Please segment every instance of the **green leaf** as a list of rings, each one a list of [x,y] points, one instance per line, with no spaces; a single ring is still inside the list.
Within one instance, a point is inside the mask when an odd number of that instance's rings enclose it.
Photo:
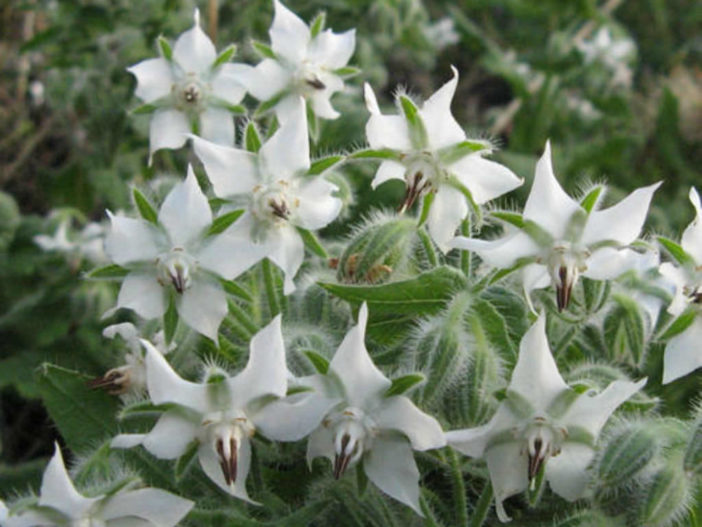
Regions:
[[[315,38],[320,32],[324,30],[325,25],[326,21],[326,14],[323,10],[314,18],[310,25],[310,37]]]
[[[178,313],[176,308],[176,304],[174,296],[170,294],[169,299],[168,307],[164,315],[163,320],[165,339],[169,345],[172,341],[176,331],[178,323]]]
[[[224,288],[226,293],[232,295],[248,302],[253,302],[254,299],[250,292],[236,282],[232,280],[222,280],[221,282]]]
[[[57,427],[69,448],[75,452],[85,452],[108,436],[114,436],[118,431],[115,416],[119,407],[119,400],[103,391],[90,389],[88,385],[89,377],[77,372],[65,369],[45,362],[36,372],[36,380],[42,400],[53,422]]]
[[[135,186],[132,190],[132,194],[137,208],[141,217],[147,221],[154,224],[158,224],[158,213],[154,207],[141,191],[140,192]]]
[[[116,264],[111,264],[92,270],[86,274],[86,278],[91,279],[121,279],[125,277],[130,271]]]
[[[361,73],[362,70],[360,68],[352,66],[347,66],[336,69],[333,73],[341,77],[348,78],[355,76]]]
[[[297,230],[301,236],[306,247],[312,252],[321,258],[326,259],[328,258],[328,254],[315,235],[315,234],[308,230],[304,229],[300,227],[297,227]]]
[[[695,262],[693,258],[685,252],[681,245],[663,236],[658,236],[657,238],[659,242],[671,256],[673,258],[682,266],[695,266]]]
[[[504,211],[495,211],[490,213],[491,216],[500,220],[504,222],[512,225],[522,230],[524,226],[524,220],[521,214],[517,213],[510,212]]]
[[[150,114],[154,112],[159,108],[157,105],[153,104],[146,103],[139,106],[131,110],[131,114],[135,115],[139,115]]]
[[[442,163],[449,165],[469,155],[479,151],[489,149],[489,145],[483,142],[466,140],[447,147],[442,148],[438,153],[438,156]]]
[[[368,159],[391,160],[400,162],[403,158],[403,154],[395,150],[387,149],[364,149],[355,152],[349,155],[349,159]]]
[[[217,217],[213,222],[208,231],[207,236],[215,235],[223,232],[239,218],[245,211],[244,209],[240,209],[229,212]]]
[[[415,149],[421,149],[427,147],[428,143],[428,137],[426,129],[418,109],[417,107],[411,99],[405,95],[400,95],[399,98],[400,106],[407,122],[409,128],[410,138],[412,145]]]
[[[261,42],[256,40],[252,40],[252,45],[255,51],[263,58],[267,58],[276,59],[276,55],[270,46]]]
[[[187,473],[194,465],[194,460],[196,459],[200,442],[194,439],[187,447],[185,451],[177,460],[174,467],[174,471],[176,482],[180,482]]]
[[[345,159],[345,156],[341,155],[332,155],[313,161],[308,172],[309,175],[317,175],[321,174]]]
[[[235,54],[236,54],[237,48],[236,44],[231,44],[222,50],[217,57],[212,67],[214,69],[230,61]]]
[[[256,125],[254,121],[249,121],[246,126],[245,131],[245,149],[249,152],[257,153],[260,149],[262,145],[262,141]]]
[[[173,53],[172,48],[169,41],[163,36],[159,36],[157,40],[157,44],[159,49],[159,51],[163,58],[170,62],[173,58]]]
[[[425,376],[419,373],[412,373],[414,374],[409,374],[393,379],[392,384],[385,393],[386,397],[401,395],[419,383],[423,382],[425,380]]]
[[[580,204],[589,215],[597,203],[604,189],[603,185],[598,185],[592,189],[581,199]]]
[[[619,362],[639,364],[643,357],[645,342],[645,326],[642,313],[637,302],[630,298],[620,295],[611,295],[616,305],[606,315],[603,325],[604,339],[610,354],[610,358]]]
[[[329,363],[328,359],[317,353],[311,350],[305,350],[304,353],[305,355],[310,361],[317,372],[323,375],[327,374],[329,367]]]

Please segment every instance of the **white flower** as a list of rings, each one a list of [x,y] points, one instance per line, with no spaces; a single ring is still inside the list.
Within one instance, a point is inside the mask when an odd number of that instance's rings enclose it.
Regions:
[[[289,295],[295,288],[293,279],[304,259],[304,242],[297,229],[316,230],[328,225],[339,214],[342,204],[341,200],[331,195],[338,187],[320,177],[306,175],[310,165],[306,115],[302,101],[298,100],[294,110],[276,133],[255,153],[214,144],[193,136],[194,151],[203,163],[216,195],[221,198],[245,200],[247,208],[243,215],[222,234],[235,257],[220,261],[218,268],[225,277],[234,278],[266,256],[285,272],[284,292]]]
[[[66,470],[59,446],[55,444],[55,453],[44,472],[37,506],[16,514],[9,513],[0,501],[0,519],[3,527],[57,526],[74,527],[114,527],[130,525],[161,527],[175,526],[189,511],[193,506],[193,502],[159,489],[145,488],[130,490],[125,486],[115,493],[88,498],[77,492]]]
[[[366,105],[371,115],[366,127],[366,135],[371,149],[392,150],[392,157],[381,162],[372,184],[373,188],[391,179],[405,180],[407,188],[403,211],[418,198],[433,199],[427,220],[429,231],[434,241],[443,252],[447,252],[456,230],[469,212],[468,198],[476,205],[481,205],[521,185],[522,180],[505,167],[481,157],[490,151],[489,145],[467,140],[465,133],[451,113],[451,103],[458,81],[458,71],[452,67],[453,77],[418,109],[404,94],[397,98],[403,115],[383,115],[380,111],[374,92],[368,84],[364,86]]]
[[[559,185],[553,173],[549,142],[536,167],[536,173],[532,189],[524,208],[522,228],[508,227],[507,234],[501,238],[489,241],[457,237],[451,242],[454,247],[474,251],[489,265],[504,269],[528,262],[523,271],[524,288],[528,298],[531,290],[552,285],[556,288],[559,309],[567,308],[572,289],[580,275],[597,280],[614,279],[636,262],[626,247],[636,239],[644,223],[652,196],[661,182],[638,189],[615,205],[604,210],[595,210],[597,205],[591,203],[589,210],[568,196]],[[594,197],[599,202],[602,193]]]
[[[173,188],[164,201],[158,214],[158,226],[143,219],[133,219],[108,213],[112,223],[112,228],[105,241],[106,252],[113,262],[132,270],[124,279],[119,293],[117,307],[131,309],[145,319],[160,317],[165,313],[170,299],[174,297],[179,316],[190,327],[216,342],[219,324],[228,311],[225,293],[217,275],[227,277],[219,271],[222,260],[237,258],[221,236],[205,236],[212,223],[212,213],[207,199],[200,189],[191,167],[189,166],[187,178]]]
[[[630,63],[636,52],[635,42],[628,38],[613,38],[611,30],[602,26],[590,40],[576,42],[577,49],[581,52],[586,63],[600,62],[614,74],[611,80],[612,85],[630,86],[633,78],[633,72]]]
[[[245,89],[238,80],[242,65],[227,63],[228,58],[219,60],[214,45],[199,26],[199,12],[196,8],[194,15],[195,26],[181,35],[175,43],[170,56],[145,60],[127,69],[137,78],[136,96],[148,104],[156,107],[150,123],[150,155],[161,148],[178,148],[184,145],[187,139],[186,135],[193,130],[193,123],[197,122],[197,132],[209,140],[224,144],[234,144],[234,122],[229,108],[239,103],[245,95]]]
[[[668,262],[661,265],[659,270],[664,277],[674,284],[675,290],[673,299],[667,310],[672,315],[679,316],[690,306],[697,308],[702,301],[702,207],[698,193],[694,187],[690,189],[689,197],[696,211],[696,217],[687,227],[683,233],[680,246],[687,260],[683,265],[678,266]],[[699,344],[702,338],[702,317],[698,308],[696,315],[689,327],[679,334],[670,339],[665,349],[664,360],[663,383],[667,384],[693,371],[702,366],[702,355],[699,351]]]
[[[489,423],[476,428],[447,432],[446,437],[450,445],[467,455],[486,459],[495,496],[497,513],[501,521],[509,520],[502,503],[505,499],[526,489],[542,469],[553,491],[570,501],[583,498],[588,480],[587,468],[594,456],[594,447],[600,431],[614,410],[643,386],[646,378],[636,383],[620,380],[613,382],[601,393],[588,392],[580,395],[567,386],[559,373],[548,346],[545,330],[545,317],[543,313],[521,340],[519,357],[506,392],[506,397]]]
[[[400,395],[386,396],[392,384],[372,362],[364,343],[368,311],[365,302],[359,311],[358,324],[348,332],[329,365],[328,374],[299,379],[300,385],[307,385],[315,389],[314,393],[296,395],[294,401],[284,400],[268,406],[264,421],[280,440],[289,441],[299,440],[309,434],[307,457],[309,464],[315,457],[324,456],[332,460],[335,478],[339,478],[349,466],[359,463],[370,480],[385,493],[407,505],[421,515],[419,500],[419,474],[411,449],[423,451],[444,446],[445,441],[440,424],[432,417],[418,409],[409,398]]]
[[[234,377],[230,377],[213,367],[202,384],[185,381],[172,369],[163,356],[148,341],[141,341],[146,349],[147,386],[150,399],[156,405],[169,404],[169,409],[159,419],[152,430],[146,434],[123,434],[113,438],[112,447],[129,448],[140,444],[157,457],[163,459],[175,459],[183,455],[193,441],[198,442],[198,457],[202,468],[210,479],[229,494],[253,503],[248,496],[245,485],[251,458],[251,437],[259,426],[259,420],[265,413],[265,397],[284,397],[287,389],[287,371],[284,346],[281,331],[281,316],[279,315],[251,339],[249,360],[246,367]],[[277,439],[262,426],[263,435]]]
[[[346,66],[355,49],[355,29],[337,35],[328,29],[312,35],[308,26],[298,17],[277,0],[274,0],[275,16],[269,32],[274,58],[266,58],[254,68],[250,68],[242,74],[242,81],[250,94],[261,101],[270,101],[277,98],[274,110],[279,121],[284,123],[295,109],[296,101],[301,97],[309,101],[312,110],[319,118],[334,119],[340,115],[330,104],[330,96],[344,88],[344,83],[341,76],[335,72]]]
[[[69,217],[62,219],[53,235],[37,235],[32,239],[43,251],[58,251],[75,257],[84,258],[95,264],[103,264],[108,260],[104,250],[104,241],[106,228],[104,224],[93,222],[88,223],[77,233],[71,227],[72,219]]]

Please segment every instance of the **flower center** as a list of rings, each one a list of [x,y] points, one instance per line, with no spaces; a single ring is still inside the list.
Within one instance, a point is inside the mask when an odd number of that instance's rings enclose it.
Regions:
[[[573,287],[576,283],[580,274],[587,270],[586,260],[590,253],[585,249],[579,250],[573,246],[570,242],[564,241],[557,241],[552,248],[549,254],[546,264],[553,284],[556,287],[558,308],[560,312],[567,307],[569,303]]]
[[[204,436],[203,441],[209,443],[218,458],[219,462],[226,484],[230,485],[236,482],[240,449],[243,441],[245,441],[255,433],[255,428],[242,411],[237,410],[222,412],[214,412],[205,416],[201,424],[204,429]]]
[[[106,524],[104,520],[96,518],[92,518],[89,514],[79,519],[72,520],[70,524],[71,527],[105,527]]]
[[[333,436],[335,455],[333,471],[335,479],[339,479],[350,465],[354,465],[361,457],[366,449],[370,449],[370,443],[375,434],[373,421],[360,409],[353,407],[348,407],[342,411],[334,414],[323,421],[324,426],[333,430]]]
[[[295,210],[299,205],[299,199],[291,195],[291,186],[289,182],[284,180],[280,180],[269,185],[258,185],[253,190],[252,204],[251,211],[254,216],[261,221],[267,224],[282,224],[288,221]]]
[[[172,85],[172,92],[176,102],[176,107],[180,110],[185,112],[192,111],[201,111],[204,107],[207,94],[206,86],[193,74],[189,74],[181,81]]]
[[[308,97],[314,93],[320,91],[325,90],[327,86],[321,79],[321,68],[317,65],[312,63],[307,60],[303,60],[303,62],[298,66],[294,75],[294,79],[293,84],[295,92],[304,97]]]
[[[405,173],[406,187],[405,197],[400,208],[401,212],[411,207],[414,202],[421,196],[430,192],[436,187],[441,177],[445,174],[430,152],[419,152],[410,155],[407,161],[407,169]]]
[[[568,434],[566,429],[549,422],[545,417],[537,416],[521,431],[517,431],[517,435],[521,435],[526,444],[526,448],[522,452],[522,454],[526,453],[528,457],[528,478],[532,485],[547,459],[560,453],[562,442],[567,438]]]
[[[157,278],[160,284],[165,287],[169,285],[173,286],[177,293],[182,294],[191,284],[191,277],[192,273],[197,267],[195,260],[191,257],[180,247],[176,247],[169,252],[160,255],[157,261]]]

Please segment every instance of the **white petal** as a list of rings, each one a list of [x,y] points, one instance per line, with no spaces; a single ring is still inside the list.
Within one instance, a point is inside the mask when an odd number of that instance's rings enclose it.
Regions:
[[[526,265],[522,269],[522,279],[524,291],[528,294],[535,289],[539,289],[547,287],[551,284],[551,278],[546,266],[536,263]]]
[[[287,370],[284,346],[281,327],[281,315],[279,314],[268,324],[252,337],[250,344],[249,360],[245,368],[237,375],[229,380],[231,396],[237,406],[241,407],[258,398],[269,395],[284,397],[287,390]]]
[[[233,146],[235,138],[234,119],[229,110],[222,108],[210,107],[200,114],[200,135],[205,139],[221,145],[229,146]]]
[[[180,35],[173,48],[173,60],[183,69],[184,73],[188,73],[203,74],[208,73],[217,57],[216,50],[212,42],[199,26],[198,14],[196,11],[196,19],[194,27]]]
[[[0,516],[0,521],[2,521],[2,527],[55,527],[56,525],[55,514],[48,514],[30,510],[26,510],[18,515],[13,515],[5,519]]]
[[[574,501],[583,497],[589,477],[587,468],[594,456],[593,448],[580,443],[567,442],[559,455],[551,458],[546,462],[545,475],[551,488],[555,493],[569,501]]]
[[[611,240],[624,245],[631,243],[637,238],[644,223],[653,194],[660,184],[660,183],[637,189],[615,205],[603,210],[591,212],[586,223],[581,240],[583,244],[589,245],[606,240]]]
[[[547,142],[543,155],[537,163],[535,177],[531,191],[526,203],[523,214],[524,219],[532,220],[551,234],[555,239],[563,238],[570,219],[575,212],[583,209],[565,193],[554,176],[551,160],[550,142]]]
[[[385,148],[402,151],[412,151],[412,145],[410,140],[408,126],[403,116],[395,115],[383,115],[379,113],[371,115],[366,125],[366,137],[371,148],[378,149]]]
[[[363,455],[363,469],[370,480],[381,490],[393,498],[409,506],[419,515],[423,516],[419,502],[419,473],[409,444],[405,439],[398,437],[382,437],[375,440],[370,451]]]
[[[173,247],[185,248],[202,236],[205,229],[212,224],[212,213],[207,199],[200,188],[191,165],[189,165],[186,179],[172,188],[164,201],[158,215],[158,220],[166,229]]]
[[[447,82],[427,100],[423,104],[420,114],[425,126],[431,148],[439,149],[459,143],[466,138],[464,130],[456,121],[451,112],[451,104],[458,82],[458,71],[452,66],[453,78]]]
[[[141,445],[147,434],[119,434],[112,439],[110,443],[110,447],[113,448],[123,449],[132,448],[136,446]]]
[[[175,459],[181,456],[186,450],[188,446],[195,438],[199,430],[199,423],[194,423],[183,414],[180,410],[174,409],[166,412],[159,418],[154,427],[143,439],[141,443],[146,449],[159,459]]]
[[[695,188],[691,186],[689,197],[695,209],[696,215],[695,219],[688,225],[682,235],[681,242],[681,246],[689,255],[693,257],[696,263],[702,264],[702,206],[700,202],[700,198]]]
[[[334,220],[338,215],[342,206],[342,201],[338,198],[332,196],[333,192],[338,190],[337,186],[327,181],[321,176],[308,180],[302,185],[297,194],[299,205],[295,213],[295,224],[309,230],[317,230],[326,226]]]
[[[46,468],[43,475],[40,494],[39,505],[53,508],[72,518],[80,518],[83,512],[87,511],[95,502],[99,501],[101,497],[88,499],[77,492],[66,470],[59,445],[55,442],[55,453]]]
[[[246,89],[243,83],[243,78],[252,67],[245,64],[226,63],[219,66],[211,81],[212,93],[213,96],[226,102],[232,105],[236,105],[240,103],[246,93]]]
[[[265,176],[275,180],[289,180],[295,173],[308,170],[310,165],[307,123],[304,100],[298,96],[295,105],[295,111],[281,126],[275,133],[260,149],[259,156],[262,165],[261,169]]]
[[[687,272],[684,268],[677,267],[669,262],[667,262],[660,265],[659,270],[660,274],[674,286],[675,290],[673,299],[667,310],[671,315],[678,316],[683,312],[689,303],[689,299],[685,293],[685,288],[690,280]]]
[[[166,60],[162,58],[155,58],[142,61],[126,69],[136,77],[137,86],[134,94],[146,103],[150,103],[163,97],[170,95],[172,86],[175,81],[171,64]]]
[[[322,91],[315,91],[310,98],[314,114],[319,117],[325,119],[335,119],[339,117],[340,113],[334,109],[330,102],[330,98],[332,94],[331,90],[326,90]]]
[[[358,323],[346,335],[329,366],[329,371],[337,375],[343,384],[346,392],[346,399],[349,405],[362,409],[367,408],[369,404],[377,400],[392,384],[375,365],[369,355],[364,343],[368,312],[367,306],[364,302],[358,313]]]
[[[456,430],[446,432],[445,437],[448,444],[455,449],[470,457],[478,458],[482,457],[489,440],[493,433],[493,429],[492,422],[476,428]]]
[[[604,247],[593,252],[591,256],[586,260],[587,269],[582,275],[595,280],[611,280],[632,269],[636,269],[639,264],[640,258],[640,254],[630,249],[618,249],[611,247]]]
[[[512,266],[521,258],[536,257],[540,252],[540,248],[528,235],[521,231],[513,231],[511,234],[494,240],[481,240],[459,236],[453,239],[450,243],[451,247],[472,251],[478,254],[484,262],[491,266],[504,269]]]
[[[185,290],[180,297],[177,306],[178,314],[188,326],[217,343],[218,339],[218,329],[222,320],[226,315],[228,311],[226,296],[221,285],[214,281],[199,279],[193,281],[190,287]]]
[[[310,434],[307,445],[306,457],[308,465],[311,470],[312,460],[320,456],[325,457],[331,461],[334,457],[334,437],[333,433],[330,429],[323,426],[319,426]]]
[[[134,490],[119,493],[108,499],[101,508],[100,515],[104,520],[110,520],[127,516],[134,516],[147,520],[153,524],[162,527],[175,526],[190,510],[194,506],[194,502],[182,498],[160,489],[148,488]]]
[[[533,405],[536,413],[544,415],[550,403],[563,391],[569,389],[559,372],[557,366],[549,348],[545,330],[546,316],[542,313],[521,340],[519,356],[508,387],[523,396]]]
[[[296,15],[277,0],[274,1],[275,12],[273,22],[269,32],[271,40],[271,46],[275,53],[292,63],[299,63],[305,58],[310,40],[310,31],[306,24]]]
[[[191,126],[187,116],[182,112],[169,108],[164,108],[156,111],[153,115],[150,124],[150,153],[152,154],[156,151],[163,148],[176,149],[181,147],[186,143],[187,135],[191,130]]]
[[[147,385],[150,398],[154,404],[173,403],[193,409],[203,414],[208,412],[210,406],[207,386],[187,381],[183,379],[175,372],[162,354],[147,341],[141,340],[146,351]]]
[[[155,260],[161,252],[165,242],[161,233],[151,224],[145,220],[128,218],[123,216],[115,216],[108,212],[111,223],[111,229],[105,239],[105,250],[109,258],[118,265]]]
[[[141,272],[133,272],[126,276],[123,282],[118,296],[117,307],[131,309],[144,319],[152,319],[162,316],[166,310],[166,299],[163,287],[158,283],[154,269],[151,273]]]
[[[381,113],[377,100],[377,99],[371,86],[366,82],[364,85],[364,98],[366,107],[371,115],[377,115]]]
[[[218,197],[227,198],[239,194],[251,192],[255,185],[259,183],[257,178],[256,155],[244,150],[216,144],[195,136],[191,136],[194,151],[204,166],[215,193]]]
[[[374,414],[373,419],[380,428],[395,430],[403,433],[409,440],[413,449],[422,451],[446,446],[446,440],[441,426],[435,418],[421,411],[406,396],[394,396],[384,399],[378,411]]]
[[[290,86],[292,82],[292,73],[275,60],[271,59],[265,59],[255,67],[241,71],[240,80],[252,96],[261,101],[265,101],[269,100]]]
[[[450,244],[455,237],[456,231],[469,212],[465,197],[460,191],[447,185],[441,185],[436,193],[428,215],[427,223],[430,235],[439,248],[444,254],[452,248]]]
[[[219,459],[210,443],[202,443],[198,450],[198,457],[202,468],[209,478],[222,489],[231,495],[255,505],[261,505],[250,499],[246,490],[246,479],[249,473],[251,457],[251,448],[249,438],[243,437],[238,451],[236,481],[227,486],[222,470],[220,466]]]
[[[700,349],[700,342],[702,342],[702,319],[698,316],[686,330],[672,338],[666,345],[664,357],[663,384],[671,382],[693,371],[702,366],[702,352]]]
[[[268,248],[267,257],[277,265],[284,272],[284,294],[289,295],[296,289],[293,280],[304,259],[304,243],[300,235],[295,228],[289,225],[283,225],[282,227],[274,228],[269,233],[268,238],[265,243]]]
[[[498,163],[483,158],[477,154],[470,154],[448,167],[470,191],[476,203],[480,205],[498,197],[520,186],[524,181],[506,167]]]
[[[643,387],[646,383],[646,377],[635,383],[624,380],[618,380],[611,383],[607,388],[597,395],[593,395],[589,392],[579,396],[561,419],[567,425],[576,425],[589,431],[594,437],[598,436],[601,429],[615,409]]]
[[[487,462],[496,503],[497,511],[501,521],[508,521],[508,517],[505,512],[502,503],[506,499],[525,490],[528,485],[528,467],[527,456],[521,453],[519,444],[515,443],[499,444],[487,450],[484,456]]]
[[[390,160],[386,160],[381,163],[371,184],[373,189],[385,182],[394,179],[405,181],[405,177],[406,167],[400,163]]]
[[[316,36],[310,43],[307,53],[307,58],[310,63],[319,65],[331,70],[341,68],[347,64],[353,54],[355,47],[355,28],[339,34],[333,33],[329,28]]]

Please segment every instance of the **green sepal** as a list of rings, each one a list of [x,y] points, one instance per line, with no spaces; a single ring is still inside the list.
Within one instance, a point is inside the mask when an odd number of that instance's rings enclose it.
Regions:
[[[314,390],[313,388],[306,386],[296,386],[292,387],[289,387],[286,392],[286,397],[287,397],[301,393],[313,392]]]
[[[524,220],[522,215],[518,213],[503,211],[495,211],[490,213],[491,216],[497,219],[514,226],[522,230],[524,226]]]
[[[602,452],[597,464],[597,475],[599,480],[604,486],[611,487],[625,486],[653,460],[659,449],[655,431],[641,425],[636,425],[620,432],[610,439]]]
[[[240,209],[229,212],[217,217],[213,222],[207,232],[207,236],[210,236],[222,233],[224,231],[238,219],[245,211],[244,209]]]
[[[547,461],[546,461],[541,464],[538,472],[527,488],[527,500],[531,508],[535,508],[539,505],[545,486],[545,472]]]
[[[86,274],[86,278],[91,279],[121,279],[125,277],[130,271],[116,264],[111,264],[92,270]]]
[[[218,98],[211,96],[209,100],[210,105],[225,109],[231,113],[238,115],[244,115],[248,112],[245,106],[240,104],[232,104],[224,99]]]
[[[262,145],[262,141],[257,127],[254,121],[249,121],[246,126],[244,134],[245,140],[245,148],[248,152],[257,153],[260,149]]]
[[[326,12],[323,11],[317,14],[317,15],[310,24],[310,36],[313,40],[320,32],[324,30],[325,25],[326,21]]]
[[[139,115],[150,114],[154,112],[159,108],[156,104],[147,103],[139,106],[131,110],[131,114],[135,115]]]
[[[497,390],[492,394],[495,399],[499,402],[503,402],[507,397],[507,391],[506,387],[501,389]]]
[[[121,421],[132,418],[149,416],[160,415],[171,409],[178,407],[179,406],[173,403],[155,404],[150,401],[138,401],[130,404],[127,404],[121,408],[117,415],[117,419]]]
[[[164,314],[163,319],[164,332],[167,345],[171,343],[176,331],[178,323],[178,314],[175,299],[173,293],[169,297],[168,306]]]
[[[408,124],[410,138],[412,145],[415,149],[420,149],[425,148],[428,144],[428,135],[417,106],[414,103],[407,95],[400,95],[398,99],[403,113]]]
[[[435,192],[430,192],[423,197],[422,207],[417,224],[418,227],[420,227],[425,223],[428,218],[431,207],[432,204],[436,195]]]
[[[583,209],[589,214],[591,213],[594,207],[598,202],[604,190],[604,186],[598,185],[592,189],[581,199],[580,204]]]
[[[349,159],[371,159],[390,160],[400,162],[403,157],[403,153],[390,149],[363,149],[348,155]]]
[[[446,165],[449,165],[473,153],[488,149],[490,146],[482,142],[466,140],[447,147],[445,147],[438,151],[438,156],[441,162]]]
[[[157,39],[157,45],[160,53],[163,58],[170,62],[173,60],[173,51],[170,42],[164,37],[160,35]]]
[[[356,464],[356,479],[358,494],[362,497],[365,493],[368,486],[368,482],[369,480],[362,467],[362,463]]]
[[[550,404],[546,412],[547,414],[555,419],[562,417],[566,413],[581,394],[570,388],[566,388],[558,394]]]
[[[506,396],[503,402],[515,416],[521,419],[529,419],[534,413],[534,408],[527,398],[515,391],[507,389],[506,392]]]
[[[660,337],[660,339],[665,341],[685,331],[694,321],[697,315],[697,310],[693,307],[689,307],[684,312],[679,315]]]
[[[355,76],[361,73],[362,70],[360,68],[352,66],[347,66],[336,69],[333,73],[341,77],[348,78]]]
[[[224,205],[226,205],[230,203],[230,201],[226,199],[216,197],[214,198],[210,198],[208,201],[210,208],[215,211]]]
[[[218,55],[212,67],[214,69],[230,61],[235,54],[236,54],[237,48],[236,44],[231,44],[222,50]]]
[[[138,211],[141,217],[145,220],[156,225],[158,222],[158,214],[155,208],[139,189],[135,187],[132,190],[132,194]]]
[[[695,266],[695,261],[681,246],[681,245],[670,239],[659,235],[657,238],[659,242],[670,255],[682,266]]]
[[[420,373],[412,373],[393,379],[392,384],[385,393],[385,397],[389,397],[403,394],[407,391],[425,380],[425,376]]]
[[[306,247],[312,252],[318,256],[324,259],[328,259],[328,254],[314,233],[306,229],[300,228],[302,227],[297,227],[297,231],[301,236]]]
[[[541,247],[548,246],[553,244],[553,238],[551,234],[538,224],[530,220],[524,220],[522,229],[527,235],[531,237],[534,242]]]
[[[200,443],[196,440],[192,440],[188,445],[185,451],[177,460],[174,467],[174,473],[176,482],[180,482],[185,475],[186,475],[190,468],[194,466],[194,461],[197,456]]]
[[[312,162],[310,168],[307,173],[310,175],[318,175],[324,172],[344,160],[346,156],[340,155],[332,155],[322,158],[318,159]]]
[[[226,293],[239,298],[248,302],[252,302],[254,301],[253,297],[250,292],[249,292],[236,282],[232,280],[220,280]]]
[[[271,99],[261,102],[254,112],[253,117],[257,118],[261,116],[270,110],[277,105],[280,101],[288,93],[287,91],[283,91],[273,96]]]
[[[305,350],[304,353],[305,355],[312,364],[316,371],[322,375],[326,375],[329,369],[330,361],[318,353],[314,351],[310,350]]]
[[[252,45],[255,51],[263,58],[267,58],[276,59],[276,55],[270,46],[262,42],[256,40],[252,40]]]

